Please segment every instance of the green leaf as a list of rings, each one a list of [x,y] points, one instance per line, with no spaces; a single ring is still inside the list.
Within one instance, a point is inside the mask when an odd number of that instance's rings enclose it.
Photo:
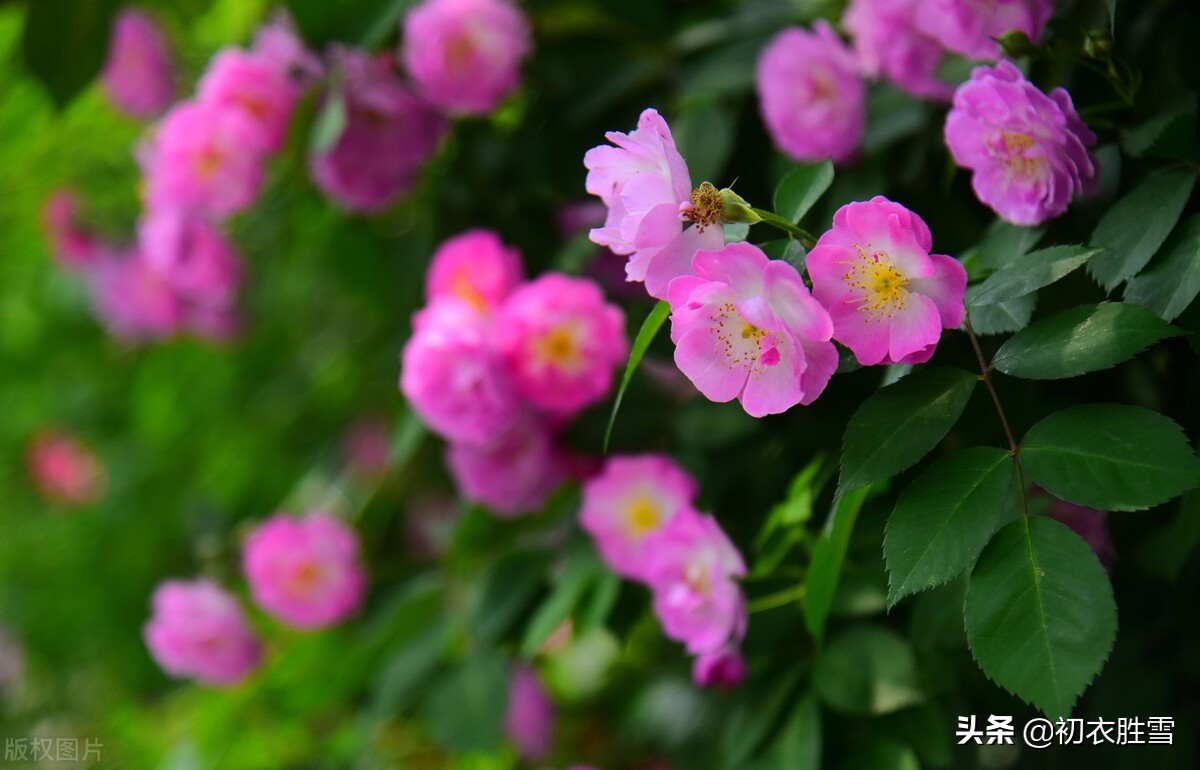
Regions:
[[[569,617],[584,595],[590,584],[604,572],[595,555],[576,552],[562,574],[554,582],[551,592],[534,613],[527,625],[521,646],[521,656],[532,658],[541,646],[560,624]]]
[[[720,766],[731,770],[742,767],[746,761],[764,741],[770,729],[778,722],[780,714],[788,704],[792,702],[795,688],[803,671],[799,666],[793,664],[781,673],[777,672],[768,677],[760,677],[745,684],[736,693],[734,702],[728,709],[719,746],[721,761]]]
[[[416,0],[283,0],[304,39],[316,50],[322,50],[329,42],[338,41],[358,45],[368,49],[376,48],[383,43],[387,36],[396,32],[400,18],[407,7],[413,4]]]
[[[1151,532],[1143,539],[1136,552],[1139,565],[1149,573],[1169,582],[1176,582],[1181,571],[1188,562],[1200,539],[1200,492],[1193,491],[1183,498],[1178,515],[1168,523]]]
[[[893,606],[903,597],[944,583],[962,572],[975,560],[997,528],[1019,508],[1020,492],[1017,483],[1016,465],[1010,452],[988,447],[975,447],[931,464],[901,495],[887,524],[883,548],[889,574],[888,605]]]
[[[979,335],[986,335],[1017,332],[1028,325],[1036,305],[1038,295],[1034,292],[1017,298],[987,305],[980,305],[968,308],[970,320],[974,331]]]
[[[1107,575],[1092,549],[1077,535],[1058,521],[1035,515],[1012,522],[1000,530],[984,550],[971,574],[964,606],[966,628],[970,650],[983,672],[999,685],[1042,711],[1051,719],[1069,716],[1079,696],[1100,670],[1113,644],[1116,630],[1116,607]]]
[[[858,624],[831,640],[818,659],[814,674],[814,688],[823,701],[836,710],[853,715],[877,715],[892,712],[921,701],[923,696],[920,690],[913,651],[904,639],[886,627]]]
[[[811,695],[804,695],[798,702],[777,734],[749,766],[751,770],[818,770],[820,766],[821,748],[821,720],[818,705]]]
[[[626,390],[646,351],[670,314],[670,305],[664,301],[660,301],[655,306],[645,320],[632,345],[629,359],[617,391],[606,429],[603,444],[603,451],[607,453],[612,431]]]
[[[887,478],[908,468],[936,446],[955,423],[965,407],[978,379],[976,375],[961,370],[948,368],[924,368],[875,393],[863,403],[851,418],[846,430],[839,485],[841,491],[858,488],[876,480]]]
[[[797,166],[785,175],[775,190],[774,199],[774,212],[795,224],[802,218],[830,187],[834,178],[834,169],[831,161],[826,160],[819,163]]]
[[[914,751],[908,747],[894,741],[872,736],[855,743],[845,756],[844,761],[839,766],[839,770],[920,770],[921,765]]]
[[[1196,175],[1189,171],[1169,171],[1149,176],[1108,210],[1096,227],[1091,238],[1091,246],[1109,249],[1090,260],[1088,271],[1110,292],[1123,281],[1137,274],[1150,260],[1168,236],[1178,220],[1192,192]]]
[[[490,750],[498,747],[503,739],[503,723],[508,691],[508,664],[503,656],[494,652],[475,652],[464,661],[463,665],[432,687],[425,705],[430,731],[435,740],[454,751]]]
[[[310,138],[310,147],[312,152],[316,154],[323,154],[333,148],[341,137],[347,124],[347,111],[344,93],[340,87],[331,88],[323,102],[320,111],[314,121]]]
[[[1115,37],[1115,28],[1116,6],[1117,0],[1105,0],[1106,7],[1107,7],[1110,20],[1110,34]]]
[[[1057,281],[1084,264],[1103,250],[1081,246],[1055,246],[1026,254],[1010,262],[968,293],[967,298],[968,306],[992,304],[1020,297]]]
[[[378,675],[375,686],[371,708],[374,713],[380,715],[392,715],[406,710],[416,702],[441,663],[446,650],[449,635],[447,622],[440,619],[420,630],[414,638],[408,640],[394,652]]]
[[[735,116],[725,103],[715,99],[704,98],[690,101],[684,105],[672,122],[672,130],[679,152],[689,160],[689,172],[696,185],[703,181],[713,182],[718,188],[724,186],[715,182],[723,170],[734,147],[735,129]]]
[[[58,108],[64,107],[97,76],[105,61],[113,18],[120,3],[115,0],[92,0],[82,3],[72,0],[37,0],[28,4],[22,38],[22,51],[25,66],[47,89]]]
[[[1040,239],[1045,232],[1045,227],[1027,227],[1014,225],[998,219],[992,222],[976,249],[975,259],[981,267],[991,270],[997,270],[1017,258],[1026,254]]]
[[[1164,250],[1166,257],[1162,262],[1136,277],[1127,284],[1124,294],[1124,300],[1147,306],[1165,320],[1171,321],[1184,312],[1200,292],[1200,214],[1187,220]]]
[[[1108,368],[1131,358],[1157,342],[1183,333],[1140,305],[1117,303],[1101,303],[1077,307],[1041,320],[1020,332],[1004,343],[993,358],[992,365],[1008,375],[1030,379],[1060,379]]]
[[[470,631],[476,638],[488,642],[496,642],[508,632],[521,614],[531,603],[542,583],[546,564],[544,556],[539,552],[525,550],[511,553],[493,565],[480,579],[480,587],[476,597]]]
[[[1022,467],[1029,479],[1061,499],[1080,505],[1111,511],[1144,509],[1159,504],[1200,485],[1200,463],[1179,426],[1165,416],[1140,407],[1111,404],[1088,404],[1065,409],[1043,419],[1026,434],[1020,453]]]
[[[869,486],[843,494],[839,492],[835,497],[824,531],[814,545],[811,563],[806,581],[806,594],[804,606],[805,625],[818,643],[822,640],[829,614],[837,588],[850,538],[860,510],[873,489]]]
[[[1200,156],[1200,142],[1197,138],[1197,98],[1194,93],[1188,92],[1164,112],[1129,130],[1124,141],[1125,150],[1135,156],[1149,156],[1193,160]]]

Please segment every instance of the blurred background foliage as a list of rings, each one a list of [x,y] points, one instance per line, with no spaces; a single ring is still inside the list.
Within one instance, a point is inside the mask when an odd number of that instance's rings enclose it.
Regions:
[[[460,121],[411,196],[378,218],[346,218],[308,182],[305,156],[315,103],[300,111],[287,152],[273,162],[267,194],[232,226],[249,268],[243,338],[223,346],[185,339],[134,348],[109,338],[92,319],[82,285],[52,265],[40,220],[46,195],[64,183],[83,193],[90,221],[117,239],[130,239],[139,204],[132,148],[144,127],[116,113],[93,83],[116,0],[0,1],[0,621],[25,647],[26,677],[2,690],[0,736],[95,736],[104,742],[102,767],[279,767],[518,768],[519,759],[500,739],[509,660],[532,656],[563,710],[551,765],[587,760],[603,767],[804,768],[1006,767],[1197,767],[1200,567],[1189,557],[1200,534],[1200,496],[1145,513],[1109,517],[1120,556],[1113,574],[1121,626],[1113,656],[1076,711],[1080,718],[1175,715],[1175,746],[1045,751],[953,746],[956,715],[1034,713],[983,678],[964,645],[959,584],[928,592],[885,613],[886,579],[879,545],[900,482],[867,498],[849,541],[823,654],[807,632],[795,598],[770,606],[804,575],[833,491],[816,483],[833,471],[847,417],[880,383],[878,370],[846,373],[816,406],[757,421],[737,408],[680,395],[668,377],[636,376],[614,431],[613,451],[670,451],[703,481],[702,506],[716,513],[751,563],[750,680],[736,693],[700,692],[690,684],[686,659],[649,616],[645,590],[612,579],[573,524],[577,492],[565,488],[539,515],[509,523],[455,503],[437,443],[406,413],[395,388],[399,355],[434,244],[468,227],[493,227],[523,251],[529,270],[601,271],[586,236],[561,236],[555,224],[560,207],[584,199],[582,155],[609,130],[629,130],[643,106],[657,106],[671,121],[695,179],[727,185],[762,207],[789,166],[764,136],[753,94],[753,63],[764,42],[782,26],[840,14],[837,0],[540,0],[528,3],[538,45],[522,92],[487,121]],[[268,513],[320,505],[348,510],[363,539],[373,581],[368,605],[357,622],[313,634],[294,633],[255,613],[268,645],[267,669],[233,692],[170,683],[150,660],[139,637],[153,587],[164,578],[206,574],[238,586],[238,536]],[[1111,110],[1112,82],[1070,62],[1088,39],[1106,39],[1108,2],[1067,0],[1057,3],[1052,52],[1032,66],[1039,85],[1066,84],[1101,140],[1102,190],[1055,224],[1045,243],[1085,242],[1101,211],[1166,155],[1195,166],[1198,8],[1189,0],[1119,3],[1114,55],[1142,75],[1135,103]],[[990,218],[944,151],[940,109],[875,85],[865,157],[844,171],[804,225],[820,233],[839,204],[882,193],[925,216],[941,251],[964,256],[982,240]],[[1193,335],[1081,383],[1003,380],[1000,386],[1018,434],[1057,406],[1100,398],[1156,408],[1200,436],[1200,373]],[[25,453],[32,434],[49,425],[77,432],[108,465],[108,494],[79,513],[47,506],[27,478]],[[144,2],[166,26],[187,84],[219,46],[244,43],[270,10],[267,0]],[[394,46],[404,0],[290,0],[287,4],[309,42]],[[338,443],[348,425],[373,415],[395,425],[391,468],[380,482],[346,473]],[[1002,442],[1000,428],[981,390],[943,448]],[[424,510],[458,507],[439,561],[414,544]],[[1052,306],[1102,300],[1104,293],[1081,271],[1051,289]],[[581,454],[599,454],[607,403],[580,419],[569,440]],[[938,360],[973,368],[966,338],[950,334]],[[882,686],[903,695],[884,715],[870,694]],[[646,301],[624,298],[633,332],[650,308]],[[1178,321],[1200,334],[1200,303]],[[660,338],[648,362],[670,364]],[[565,618],[573,633],[545,643]]]

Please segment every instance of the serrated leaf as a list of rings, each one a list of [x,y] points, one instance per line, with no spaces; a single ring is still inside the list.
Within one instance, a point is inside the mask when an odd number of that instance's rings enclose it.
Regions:
[[[794,223],[798,223],[801,219],[830,187],[834,178],[834,169],[831,161],[827,160],[818,163],[799,166],[787,173],[776,188],[774,196],[774,212]]]
[[[1015,225],[996,219],[989,226],[976,250],[976,260],[980,266],[992,270],[999,269],[1015,259],[1026,254],[1040,239],[1045,232],[1046,227],[1027,227]]]
[[[1027,326],[1036,307],[1037,294],[1034,292],[1021,297],[992,304],[969,307],[969,314],[973,329],[978,335],[986,335],[1017,332]]]
[[[1157,342],[1183,333],[1140,305],[1119,303],[1101,303],[1077,307],[1044,319],[1021,331],[1004,343],[993,358],[992,365],[1006,374],[1029,379],[1060,379],[1108,368],[1131,358]]]
[[[903,597],[944,583],[967,569],[978,556],[994,532],[1019,506],[1016,466],[1011,453],[991,447],[975,447],[933,463],[902,493],[887,524],[883,548],[889,574],[888,605],[892,606]]]
[[[807,577],[804,613],[806,626],[819,644],[823,638],[828,617],[837,588],[850,538],[861,508],[872,491],[872,487],[868,486],[849,492],[836,494],[823,532],[814,544],[812,558]]]
[[[503,723],[508,691],[508,665],[504,657],[494,652],[477,652],[465,660],[462,666],[431,688],[425,706],[430,731],[435,740],[454,751],[491,750],[498,746],[503,738]]]
[[[626,390],[637,368],[653,340],[670,314],[670,305],[664,301],[660,301],[654,307],[643,323],[632,345],[629,359],[617,391],[606,429],[603,444],[603,451],[607,453],[612,431]]]
[[[992,304],[1021,297],[1057,281],[1084,264],[1102,250],[1083,246],[1055,246],[1025,254],[1010,262],[968,293],[967,302],[968,306]]]
[[[1149,176],[1108,210],[1097,225],[1091,237],[1091,246],[1109,249],[1090,260],[1087,270],[1110,292],[1123,281],[1135,275],[1149,262],[1175,226],[1193,190],[1196,175],[1189,171],[1170,171]]]
[[[977,376],[961,370],[948,368],[924,368],[875,393],[863,403],[851,418],[846,430],[838,490],[846,491],[889,477],[910,467],[936,446],[955,423],[965,407],[977,381]]]
[[[1162,262],[1133,279],[1127,284],[1124,294],[1124,300],[1147,306],[1166,321],[1172,321],[1186,310],[1200,292],[1200,216],[1194,216],[1183,225],[1165,249],[1166,257]]]
[[[48,90],[56,106],[63,108],[97,76],[105,61],[113,18],[120,4],[115,0],[93,0],[83,3],[72,0],[38,0],[28,4],[22,35],[22,53],[25,66]]]
[[[1112,404],[1088,404],[1065,409],[1048,416],[1030,429],[1021,445],[1020,458],[1027,478],[1059,498],[1080,505],[1111,511],[1144,509],[1164,502],[1200,485],[1200,463],[1179,426],[1163,415],[1140,407]]]
[[[1035,515],[1015,521],[1002,528],[983,551],[971,574],[964,607],[968,644],[982,671],[1000,686],[1038,708],[1051,719],[1069,716],[1077,699],[1103,666],[1116,634],[1116,607],[1106,572],[1089,546],[1077,535],[1058,521]]]
[[[814,674],[814,688],[823,701],[836,710],[853,715],[877,715],[891,712],[921,701],[923,696],[919,686],[914,654],[908,643],[896,633],[884,627],[858,624],[831,640],[818,659]]]
[[[1168,110],[1129,130],[1124,141],[1125,150],[1135,156],[1152,156],[1195,160],[1200,152],[1200,143],[1197,139],[1197,96],[1189,91]]]

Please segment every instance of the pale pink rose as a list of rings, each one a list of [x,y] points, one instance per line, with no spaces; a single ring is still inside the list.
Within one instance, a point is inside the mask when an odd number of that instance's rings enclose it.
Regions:
[[[330,515],[317,512],[300,519],[280,512],[262,523],[247,538],[243,551],[243,568],[256,603],[289,626],[305,629],[321,628],[342,621],[358,609],[366,592],[367,576],[360,562],[358,536],[349,526]]]
[[[61,188],[54,191],[46,201],[43,210],[43,222],[54,256],[61,266],[69,270],[75,270],[85,267],[95,261],[104,248],[99,238],[79,222],[80,197],[74,191]]]
[[[514,668],[509,683],[509,690],[505,721],[506,735],[517,749],[522,758],[532,761],[540,759],[548,753],[553,743],[556,718],[554,705],[545,689],[541,684],[535,671],[523,664]]]
[[[864,74],[873,78],[885,78],[904,90],[919,97],[948,101],[953,91],[953,86],[937,77],[937,72],[946,52],[938,41],[918,29],[916,15],[922,0],[851,0],[842,18],[842,24],[851,36],[855,52]]]
[[[504,518],[510,518],[537,511],[551,494],[567,479],[564,457],[551,430],[535,419],[529,419],[511,430],[503,437],[489,445],[481,446],[451,443],[446,454],[448,466],[460,492],[467,501],[485,506],[493,513]]]
[[[685,510],[673,517],[647,547],[645,575],[653,593],[653,606],[667,636],[683,643],[691,654],[714,653],[729,642],[742,637],[746,623],[745,598],[734,578],[745,576],[746,569],[741,556],[712,516]]]
[[[955,329],[963,322],[967,272],[953,257],[930,253],[933,239],[925,222],[910,210],[879,195],[868,202],[854,202],[840,208],[834,215],[832,229],[823,234],[808,255],[806,262],[815,298],[827,309],[833,321],[835,339],[849,347],[861,364],[922,363],[931,359],[943,329]]]
[[[408,12],[404,21],[401,54],[405,67],[421,94],[431,103],[448,112],[472,115],[491,113],[503,99],[520,85],[520,68],[533,47],[529,22],[519,8],[507,0],[424,0]]]
[[[426,299],[431,303],[445,297],[452,297],[468,304],[481,312],[493,312],[524,278],[524,271],[520,252],[515,248],[506,246],[495,231],[477,229],[465,232],[447,239],[435,251],[426,276]]]
[[[732,243],[717,251],[700,251],[694,256],[693,275],[678,277],[670,284],[671,328],[677,366],[708,399],[721,403],[737,398],[748,414],[758,417],[782,412],[798,404],[811,404],[823,391],[838,366],[838,354],[830,340],[835,330],[828,313],[809,293],[795,267],[781,260],[771,260],[757,247],[747,243]]]
[[[493,346],[491,324],[470,306],[452,299],[442,299],[414,315],[414,332],[403,348],[399,388],[412,408],[427,426],[449,441],[479,445],[496,441],[514,426],[526,411],[506,368]]]
[[[696,222],[686,225],[685,218],[692,216],[692,183],[686,163],[676,148],[669,126],[656,110],[646,109],[640,116],[637,129],[629,133],[609,132],[605,136],[612,144],[592,148],[585,154],[584,163],[587,170],[586,191],[599,197],[609,210],[604,226],[591,230],[591,241],[629,258],[625,268],[628,281],[644,281],[649,295],[666,300],[668,284],[673,278],[690,273],[692,257],[697,250],[719,248],[725,241],[719,223]]]
[[[610,457],[599,474],[585,482],[582,489],[581,526],[588,532],[606,563],[618,574],[631,579],[644,580],[648,544],[653,536],[681,511],[690,510],[698,494],[698,486],[694,478],[666,455],[648,454]]]
[[[1045,27],[1053,12],[1053,0],[918,0],[917,21],[920,28],[947,49],[972,59],[993,60],[1000,58],[1002,52],[996,40],[1011,31],[1022,31],[1035,43],[1039,42]]]
[[[611,388],[615,369],[624,364],[628,355],[628,345],[624,331],[624,315],[620,309],[605,302],[602,292],[593,281],[548,272],[515,290],[505,301],[495,319],[496,346],[522,397],[538,408],[560,416],[569,416],[605,398]]]
[[[245,133],[244,139],[262,153],[275,153],[284,147],[291,118],[300,90],[284,68],[266,56],[235,48],[228,48],[216,53],[198,84],[197,101],[209,108],[221,111],[240,113],[253,129]]]
[[[105,491],[107,476],[104,466],[97,456],[76,437],[58,430],[44,430],[35,435],[28,448],[28,470],[39,492],[48,500],[54,503],[71,506],[83,506],[97,501]]]
[[[258,668],[262,657],[262,645],[250,627],[237,599],[213,582],[203,578],[188,582],[172,580],[159,585],[152,598],[152,616],[143,629],[143,636],[150,653],[167,674],[178,678],[192,678],[201,683],[226,686],[238,684]]]
[[[236,300],[243,277],[242,263],[232,244],[218,228],[206,220],[175,209],[152,209],[145,213],[139,224],[139,246],[142,257],[153,270],[157,271],[181,300],[189,304],[222,309],[229,308]]]
[[[866,87],[859,74],[859,65],[853,51],[846,46],[827,22],[821,20],[814,24],[812,31],[797,27],[783,29],[764,48],[757,65],[756,83],[762,117],[774,144],[794,161],[811,162],[831,158],[839,165],[852,160],[857,154],[863,138],[866,122]]]
[[[193,102],[184,102],[173,108],[163,119],[152,139],[138,151],[146,179],[146,199],[151,209],[183,209],[200,215],[220,218],[243,211],[255,201],[263,184],[262,127],[247,117],[246,111],[225,109],[220,106]]]
[[[341,80],[340,98],[344,99],[345,124],[339,136],[329,148],[312,154],[309,159],[310,172],[315,183],[335,204],[348,211],[366,213],[383,209],[409,190],[416,181],[423,165],[432,155],[445,132],[445,123],[424,101],[413,94],[388,63],[364,51],[336,47],[330,57]],[[322,109],[333,95],[327,94]]]
[[[164,275],[146,260],[139,250],[103,254],[89,266],[86,276],[95,314],[111,335],[129,342],[137,342],[167,338],[178,332],[183,325],[187,309]]]
[[[694,659],[692,674],[694,683],[705,687],[728,688],[736,687],[744,680],[747,674],[746,662],[735,645],[730,644],[714,652],[700,654]]]
[[[113,104],[129,116],[141,119],[151,119],[162,113],[174,100],[176,92],[175,73],[169,44],[160,27],[149,14],[139,9],[124,8],[114,22],[106,61],[101,76],[104,87]]]
[[[992,208],[1001,218],[1016,225],[1033,226],[1065,213],[1074,196],[1090,192],[1099,179],[1099,163],[1089,149],[1096,144],[1096,137],[1076,114],[1069,92],[1057,87],[1047,96],[1025,78],[1011,62],[1002,61],[993,67],[975,68],[970,79],[958,88],[944,127],[945,141],[957,165],[973,170],[972,186],[980,201]]]

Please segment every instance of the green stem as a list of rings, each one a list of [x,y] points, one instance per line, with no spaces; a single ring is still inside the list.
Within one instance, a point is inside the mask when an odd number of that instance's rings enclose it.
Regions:
[[[815,247],[816,240],[811,234],[788,220],[772,212],[762,209],[752,207],[752,211],[760,217],[762,221],[775,227],[787,233],[789,237],[800,241],[807,250]]]
[[[790,588],[771,594],[766,595],[749,602],[747,609],[749,614],[753,614],[763,611],[791,604],[803,599],[806,593],[806,584],[802,583]]]

